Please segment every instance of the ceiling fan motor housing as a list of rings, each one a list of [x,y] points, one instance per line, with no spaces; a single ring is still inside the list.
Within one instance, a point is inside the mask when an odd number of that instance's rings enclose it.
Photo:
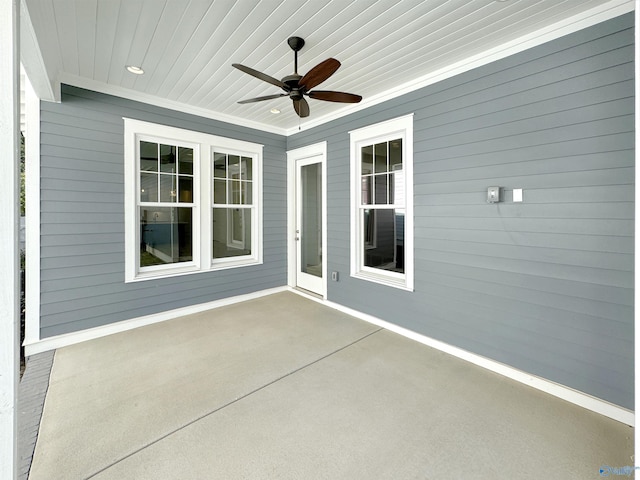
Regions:
[[[298,52],[305,45],[305,41],[299,37],[290,37],[287,42],[295,54],[294,73],[279,80],[249,67],[239,64],[231,64],[236,68],[270,84],[280,87],[285,93],[264,96],[240,101],[241,104],[275,99],[281,97],[288,96],[293,102],[294,109],[299,117],[307,117],[309,113],[309,107],[304,97],[305,95],[315,99],[343,103],[356,103],[362,100],[361,96],[348,93],[331,91],[309,91],[330,77],[338,68],[341,64],[336,59],[330,58],[312,68],[305,76],[298,75]]]

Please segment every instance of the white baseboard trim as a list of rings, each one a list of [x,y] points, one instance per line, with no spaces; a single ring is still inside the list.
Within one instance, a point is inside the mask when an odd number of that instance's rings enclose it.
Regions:
[[[519,382],[630,426],[634,426],[634,412],[566,386],[536,376],[501,363],[404,328],[381,319],[334,302],[313,296],[289,286],[283,286],[182,308],[172,310],[71,333],[43,339],[33,343],[25,344],[25,354],[28,356],[90,340],[188,315],[202,312],[286,291],[290,291],[305,298],[312,300],[349,315],[406,337]]]
[[[288,287],[277,287],[269,289],[191,306],[179,308],[159,313],[122,321],[107,325],[47,338],[31,343],[25,343],[25,355],[28,356],[90,340],[156,323],[221,307],[259,298],[288,290]]]
[[[584,408],[630,426],[634,427],[634,412],[606,401],[568,387],[528,373],[501,363],[401,327],[378,318],[327,300],[323,300],[303,293],[293,288],[288,288],[292,292],[323,304],[344,313],[394,332],[406,337],[484,368]]]

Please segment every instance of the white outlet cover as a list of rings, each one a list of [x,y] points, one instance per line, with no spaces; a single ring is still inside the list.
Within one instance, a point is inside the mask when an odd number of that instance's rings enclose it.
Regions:
[[[523,202],[523,189],[514,189],[513,192],[513,202]]]

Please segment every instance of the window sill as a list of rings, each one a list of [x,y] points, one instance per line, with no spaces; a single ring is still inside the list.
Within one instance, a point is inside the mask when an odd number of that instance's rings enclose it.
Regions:
[[[374,272],[359,271],[361,272],[352,273],[351,277],[372,282],[408,291],[413,291],[412,287],[407,286],[407,279],[394,277],[383,274],[373,273]]]
[[[182,268],[169,271],[155,272],[150,272],[138,273],[135,277],[126,279],[124,283],[131,283],[170,278],[201,273],[210,273],[216,271],[250,266],[261,265],[263,261],[251,260],[252,261],[236,262],[213,263],[210,268],[200,269],[196,267]]]

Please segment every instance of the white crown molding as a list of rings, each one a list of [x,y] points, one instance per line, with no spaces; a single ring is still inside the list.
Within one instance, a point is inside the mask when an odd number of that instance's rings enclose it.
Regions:
[[[337,112],[310,120],[301,125],[287,129],[286,134],[288,136],[304,131],[368,108],[474,69],[559,38],[608,20],[627,13],[634,11],[634,0],[613,0],[599,6],[545,27],[494,48],[460,61],[389,90],[342,109]]]
[[[192,114],[200,117],[207,118],[231,124],[275,134],[286,136],[288,130],[238,117],[227,115],[207,109],[190,105],[180,102],[175,101],[117,86],[107,84],[93,80],[66,73],[62,73],[58,83],[77,87],[152,105],[184,113]]]

